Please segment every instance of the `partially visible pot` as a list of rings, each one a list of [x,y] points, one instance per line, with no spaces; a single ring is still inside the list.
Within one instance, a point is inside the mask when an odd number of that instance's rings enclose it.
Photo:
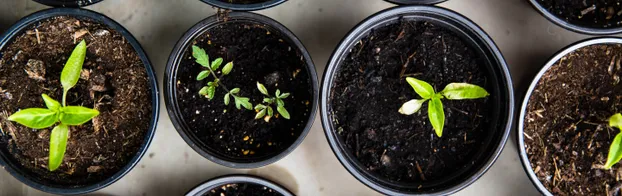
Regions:
[[[54,7],[70,7],[74,8],[87,6],[101,2],[102,0],[33,0],[35,1],[42,4]]]
[[[401,5],[432,5],[441,3],[446,1],[448,0],[385,0],[385,1],[396,4]]]
[[[212,190],[216,189],[220,189],[224,186],[232,184],[250,184],[259,185],[275,191],[279,193],[284,196],[293,196],[293,194],[285,188],[275,183],[261,178],[248,175],[228,175],[214,178],[203,183],[194,188],[185,195],[188,196],[201,196],[206,195]]]
[[[592,25],[581,25],[572,23],[561,18],[548,10],[537,1],[539,0],[529,0],[534,9],[535,9],[542,15],[550,21],[561,27],[574,32],[590,35],[607,35],[621,33],[622,31],[622,27],[611,27],[607,28],[601,27],[596,27]],[[597,9],[596,12],[600,12]]]
[[[288,0],[267,0],[264,2],[258,3],[240,4],[242,3],[235,4],[237,3],[229,3],[222,0],[200,0],[206,3],[219,8],[237,11],[253,11],[267,9],[274,6],[278,5],[286,1]]]

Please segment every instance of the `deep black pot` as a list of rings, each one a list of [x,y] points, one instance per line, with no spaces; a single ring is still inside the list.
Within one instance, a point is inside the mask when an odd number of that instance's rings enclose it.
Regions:
[[[514,109],[514,101],[513,88],[507,65],[501,53],[492,40],[483,30],[470,20],[455,12],[443,8],[430,6],[402,6],[382,11],[366,19],[355,27],[340,43],[330,58],[323,78],[320,99],[320,115],[327,139],[337,158],[348,171],[361,182],[373,189],[387,195],[447,195],[455,193],[473,183],[489,169],[501,153],[511,129]],[[471,161],[473,164],[465,167],[457,172],[440,181],[417,184],[394,183],[377,177],[365,170],[363,166],[348,149],[333,125],[330,95],[331,90],[337,71],[349,52],[358,42],[362,38],[369,34],[373,29],[397,22],[400,19],[428,21],[444,27],[454,32],[475,49],[478,54],[486,60],[485,68],[488,73],[487,76],[493,85],[490,100],[494,106],[493,110],[495,119],[491,119],[489,130],[490,134]]]
[[[448,0],[385,0],[385,1],[396,4],[401,5],[432,5],[440,3],[447,1]]]
[[[598,28],[582,26],[573,24],[566,21],[549,12],[549,11],[537,2],[537,0],[528,0],[535,9],[542,15],[550,21],[568,30],[573,31],[579,33],[590,35],[607,35],[621,33],[622,31],[622,27],[610,28]]]
[[[237,11],[250,11],[261,10],[269,8],[280,4],[286,1],[288,0],[269,0],[265,2],[260,3],[248,4],[235,4],[231,3],[223,2],[219,0],[200,0],[202,1],[213,6],[220,8]]]
[[[144,141],[136,155],[118,172],[104,180],[93,184],[88,184],[73,186],[62,186],[42,181],[38,177],[33,175],[28,171],[21,167],[19,163],[13,159],[11,155],[4,151],[0,151],[0,165],[10,174],[25,184],[36,189],[53,194],[58,194],[71,195],[84,194],[104,188],[112,184],[123,177],[136,165],[146,152],[154,136],[159,116],[159,93],[156,76],[151,64],[146,54],[137,40],[122,26],[118,23],[104,15],[93,11],[81,9],[67,8],[54,8],[37,12],[23,18],[16,23],[0,37],[0,52],[2,52],[3,48],[12,42],[16,36],[23,34],[26,30],[26,28],[48,18],[58,16],[70,16],[83,19],[93,20],[106,25],[123,35],[136,51],[145,66],[150,83],[151,91],[153,111],[149,129],[145,136]]]
[[[535,77],[529,87],[523,99],[523,100],[518,121],[518,125],[517,140],[520,157],[522,165],[530,180],[538,190],[538,191],[544,195],[550,196],[552,195],[540,181],[533,170],[525,149],[524,134],[524,118],[526,114],[527,105],[532,94],[539,81],[545,73],[563,57],[572,52],[580,48],[592,45],[605,44],[622,44],[622,39],[613,37],[602,37],[600,38],[592,38],[579,41],[562,49],[558,52],[549,60]]]
[[[228,17],[227,22],[238,21],[243,21],[264,24],[273,32],[277,32],[288,42],[299,50],[304,58],[312,87],[313,93],[311,111],[304,129],[299,137],[287,148],[283,151],[273,156],[258,160],[234,159],[223,156],[203,144],[193,133],[184,120],[179,108],[177,98],[177,90],[176,82],[178,67],[185,51],[193,41],[197,37],[201,35],[208,30],[224,23],[224,20],[219,20],[216,15],[209,17],[198,23],[185,33],[177,43],[169,57],[165,72],[164,96],[168,113],[174,126],[185,142],[197,152],[206,158],[221,165],[233,168],[254,168],[261,167],[276,162],[290,153],[302,142],[310,130],[314,120],[318,102],[318,88],[316,71],[310,55],[304,46],[296,36],[284,26],[276,21],[265,16],[248,12],[231,12]]]
[[[203,183],[192,189],[192,190],[185,194],[187,196],[201,196],[211,190],[227,184],[238,183],[247,183],[258,184],[272,189],[285,196],[293,196],[293,194],[285,188],[275,183],[258,177],[247,175],[229,175],[227,176],[223,176],[214,178],[207,181]]]
[[[35,1],[42,4],[54,7],[71,7],[75,8],[80,7],[87,6],[98,3],[99,2],[103,0],[33,0]]]

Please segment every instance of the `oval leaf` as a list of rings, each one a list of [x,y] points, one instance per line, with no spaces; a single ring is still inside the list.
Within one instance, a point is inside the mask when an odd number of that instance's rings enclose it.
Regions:
[[[281,94],[280,89],[277,89],[275,93],[275,97],[280,97]]]
[[[60,120],[62,124],[69,125],[81,125],[87,122],[96,116],[99,115],[99,111],[92,109],[80,106],[67,106],[62,109],[62,113],[60,115]]]
[[[622,158],[622,133],[618,133],[611,144],[605,166],[606,169],[610,169],[613,165],[619,162]]]
[[[284,93],[280,95],[279,98],[283,99],[289,97],[290,95],[290,93]]]
[[[68,137],[69,133],[69,129],[67,125],[61,124],[53,129],[50,135],[49,158],[48,166],[50,171],[56,170],[61,164],[65,154]]]
[[[208,67],[210,65],[209,61],[209,57],[206,53],[205,50],[195,45],[193,45],[192,48],[193,52],[192,53],[193,57],[195,58],[197,63],[204,67]]]
[[[273,115],[273,111],[272,107],[267,107],[267,116],[272,117]]]
[[[16,122],[30,128],[36,129],[40,129],[49,127],[53,125],[57,122],[58,118],[58,113],[52,110],[41,108],[30,108],[22,110],[15,113],[8,117],[8,120]]]
[[[224,75],[228,75],[231,71],[233,67],[233,62],[230,62],[228,63],[223,67],[222,72]]]
[[[449,83],[441,93],[445,98],[452,100],[473,99],[482,98],[488,96],[489,94],[485,89],[479,86],[471,84],[465,83]]]
[[[261,110],[266,108],[266,106],[262,104],[258,104],[253,108],[256,110]]]
[[[42,94],[42,97],[45,103],[47,108],[54,111],[59,109],[61,106],[61,104],[57,101],[45,94]]]
[[[229,104],[230,100],[230,95],[228,92],[226,95],[225,93],[224,100],[224,104],[227,105]]]
[[[622,114],[618,113],[616,114],[615,114],[609,118],[609,126],[614,127],[618,127],[616,128],[621,129],[622,125]]]
[[[431,124],[435,131],[438,137],[442,137],[442,132],[444,127],[445,117],[442,103],[440,99],[438,98],[432,98],[428,105],[428,114]]]
[[[87,46],[86,47],[86,43],[83,39],[75,48],[66,63],[61,73],[61,83],[65,91],[71,88],[76,85],[80,76],[83,64],[85,59]]]
[[[231,90],[230,93],[232,94],[236,94],[240,92],[240,88],[235,88]]]
[[[214,98],[215,94],[216,87],[214,86],[209,86],[207,89],[207,98],[210,100]]]
[[[277,106],[279,106],[283,107],[285,105],[283,100],[282,100],[279,98],[276,99]]]
[[[257,83],[257,87],[260,92],[265,95],[269,96],[269,95],[268,91],[264,85],[258,82]]]
[[[199,92],[200,95],[206,96],[208,93],[209,86],[205,86],[201,88]]]
[[[205,70],[203,71],[202,71],[198,74],[197,79],[199,81],[204,79],[208,77],[210,73],[209,71]]]
[[[263,109],[261,110],[256,114],[255,119],[259,119],[265,116],[266,114],[266,109]]]
[[[419,111],[423,104],[427,100],[423,99],[413,99],[407,102],[402,105],[398,112],[405,115],[411,115],[418,111]]]
[[[211,66],[212,70],[216,71],[220,66],[222,64],[223,60],[222,58],[218,58],[212,62]]]
[[[425,99],[430,99],[435,93],[435,92],[432,86],[426,82],[411,77],[407,77],[406,79],[409,84],[415,91],[418,95]]]
[[[277,106],[277,110],[281,115],[282,116],[286,119],[290,119],[290,116],[287,110],[282,106]]]

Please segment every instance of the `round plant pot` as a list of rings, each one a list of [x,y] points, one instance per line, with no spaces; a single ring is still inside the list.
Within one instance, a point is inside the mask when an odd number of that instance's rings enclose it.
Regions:
[[[529,178],[539,191],[544,195],[553,195],[543,184],[538,178],[532,166],[537,166],[532,162],[530,160],[527,151],[526,134],[525,130],[527,125],[526,119],[528,114],[528,108],[530,100],[533,96],[540,81],[544,78],[547,71],[559,66],[558,62],[562,60],[572,53],[582,48],[597,45],[622,44],[622,39],[610,37],[612,38],[592,38],[576,42],[562,49],[558,52],[549,60],[535,77],[529,87],[523,100],[519,117],[518,122],[517,142],[519,147],[520,158],[524,169],[528,175]],[[589,129],[577,124],[575,129],[565,129],[567,134],[574,134],[568,131]],[[557,140],[553,141],[547,136],[542,136],[541,139],[547,141],[547,143],[556,143]],[[548,126],[551,130],[556,131],[555,124]],[[609,144],[601,144],[601,145],[608,150]],[[568,154],[577,149],[567,149]],[[567,165],[559,165],[561,171]],[[612,131],[611,138],[609,142],[613,140],[614,132]],[[588,173],[583,173],[583,176],[588,176],[593,175]],[[556,75],[555,78],[562,78],[562,75]],[[581,103],[581,105],[590,105],[586,101],[585,103]],[[572,61],[569,62],[567,67],[571,67]],[[586,154],[591,153],[595,153],[587,150],[586,148]],[[578,108],[581,110],[589,110],[586,108]],[[535,139],[533,134],[531,134],[530,138]],[[595,74],[591,69],[589,74]],[[584,95],[588,97],[597,95]],[[559,99],[551,97],[550,100]],[[607,154],[601,159],[606,159]],[[603,64],[609,65],[609,61]],[[599,80],[603,77],[599,77],[595,80]],[[555,103],[553,102],[547,103],[552,105]],[[576,167],[582,167],[578,163]],[[539,171],[546,171],[544,168]],[[606,173],[606,169],[601,172]],[[569,69],[565,67],[560,67],[560,68]],[[613,113],[617,111],[609,111]],[[574,114],[566,114],[570,116]],[[548,81],[553,82],[552,80],[546,80]],[[585,121],[588,121],[587,116]],[[603,178],[607,176],[600,176]],[[569,70],[564,70],[569,72]],[[599,141],[594,141],[595,143]]]
[[[385,0],[385,1],[396,4],[401,5],[432,5],[441,3],[446,1],[448,0]]]
[[[535,9],[542,15],[550,21],[566,29],[579,33],[591,35],[605,35],[616,34],[622,32],[622,27],[610,27],[606,28],[602,27],[596,27],[592,25],[581,25],[572,23],[552,13],[539,3],[538,4],[538,0],[529,0],[534,9]]]
[[[206,3],[219,8],[237,11],[250,11],[261,10],[269,8],[280,4],[288,0],[267,0],[264,2],[259,3],[241,4],[231,3],[225,2],[221,0],[200,0]]]
[[[35,1],[42,4],[54,7],[70,7],[74,8],[87,6],[101,2],[102,0],[33,0]]]
[[[299,40],[286,27],[267,17],[257,14],[245,12],[231,12],[226,20],[219,19],[215,15],[198,23],[183,35],[174,48],[169,58],[165,72],[165,101],[168,113],[177,131],[194,150],[209,160],[228,167],[237,168],[257,168],[276,162],[291,152],[302,142],[312,126],[317,104],[318,95],[317,78],[314,65],[308,52]],[[264,96],[257,90],[256,82],[265,83],[271,95],[278,87],[284,93],[289,88],[292,96],[285,99],[285,107],[296,107],[288,113],[292,114],[292,119],[273,118],[268,123],[261,119],[255,120],[256,111],[235,108],[231,97],[231,104],[224,105],[223,98],[226,92],[219,86],[216,91],[214,99],[210,100],[196,93],[208,82],[213,80],[211,76],[201,82],[195,79],[204,68],[195,62],[192,56],[192,45],[198,45],[206,50],[212,61],[217,53],[226,60],[222,63],[234,62],[232,73],[222,77],[222,83],[230,89],[237,87],[244,97],[249,97],[253,107],[261,102]],[[295,58],[295,62],[282,64],[278,53],[263,53],[278,50],[283,44],[287,44],[283,53],[288,55],[281,58]],[[283,81],[271,85],[264,80],[277,71]],[[262,38],[243,38],[259,28],[259,34],[252,34]],[[274,138],[290,138],[283,139],[281,144],[275,144]],[[299,81],[305,81],[304,85],[287,86]],[[296,126],[281,126],[295,121]],[[239,52],[231,56],[223,51]],[[240,74],[254,75],[240,79]],[[267,61],[256,59],[265,57],[273,60]],[[258,48],[255,43],[267,44]],[[296,73],[290,73],[292,69],[297,69]],[[211,126],[212,122],[221,124]],[[233,36],[234,40],[227,40]],[[273,36],[279,37],[277,41]],[[268,149],[261,152],[264,147]],[[214,108],[219,107],[218,112]]]
[[[153,138],[156,128],[157,121],[159,116],[159,93],[155,73],[147,56],[137,40],[122,26],[118,23],[102,14],[92,11],[80,9],[68,8],[54,8],[37,12],[23,18],[16,23],[0,37],[0,51],[4,51],[17,37],[23,34],[34,25],[40,24],[44,20],[59,16],[67,16],[92,21],[107,26],[122,35],[136,52],[138,57],[145,67],[148,85],[151,89],[148,96],[151,100],[152,114],[148,114],[149,122],[149,126],[135,155],[131,156],[127,162],[127,164],[114,173],[102,180],[94,183],[66,185],[67,184],[59,184],[45,180],[20,164],[7,150],[0,150],[0,165],[9,173],[17,179],[29,186],[42,191],[54,194],[63,194],[67,195],[84,194],[104,188],[110,185],[120,179],[130,171],[140,160],[147,150]]]
[[[341,42],[332,54],[323,77],[320,100],[320,112],[326,136],[333,151],[343,166],[358,180],[369,187],[383,194],[392,195],[449,195],[457,192],[473,183],[489,169],[501,153],[509,134],[512,123],[514,99],[511,80],[505,60],[493,41],[483,30],[470,20],[459,14],[443,8],[428,6],[405,6],[384,10],[366,19],[355,27]],[[485,133],[484,139],[473,148],[473,156],[463,165],[455,165],[456,171],[433,181],[427,181],[407,183],[394,181],[376,175],[357,158],[359,152],[365,153],[366,149],[361,149],[354,153],[349,146],[358,148],[360,138],[362,143],[366,140],[374,140],[384,134],[389,129],[352,129],[356,134],[356,142],[345,143],[346,136],[350,137],[343,127],[353,126],[364,127],[374,126],[355,119],[348,120],[350,124],[336,124],[344,122],[336,117],[334,108],[341,105],[333,102],[334,97],[349,95],[341,92],[351,91],[356,85],[337,92],[333,90],[338,77],[349,76],[353,73],[341,74],[339,70],[344,69],[343,63],[349,61],[349,53],[365,55],[367,49],[362,48],[369,39],[382,39],[380,35],[394,39],[387,42],[381,40],[375,43],[395,43],[399,39],[411,40],[396,30],[389,36],[373,33],[389,31],[382,28],[393,25],[408,27],[413,23],[403,24],[404,21],[416,22],[420,25],[434,24],[458,37],[465,44],[471,47],[482,61],[481,65],[476,65],[477,69],[486,70],[485,78],[490,81],[487,89],[491,95],[488,99],[490,105],[495,105],[488,111],[491,115],[490,124],[480,129]],[[364,78],[370,78],[369,82],[375,82],[389,80],[395,72],[388,71],[364,70],[365,63],[355,64],[364,68],[358,68],[360,73],[365,73]],[[377,99],[368,98],[374,106],[388,110],[398,112],[399,105],[391,102],[407,102],[402,100],[384,100],[392,92],[388,92]],[[380,148],[384,148],[387,155],[398,149],[400,144],[389,140],[382,140],[386,143],[378,142]],[[390,165],[396,158],[386,158],[383,154],[369,159],[378,163]],[[416,126],[427,126],[424,137],[438,138],[427,121]],[[396,48],[368,48],[371,53],[390,52]],[[394,92],[395,88],[413,91],[404,81],[398,87],[386,86]],[[425,34],[436,35],[435,32],[408,32],[417,36]],[[372,83],[349,81],[360,86],[373,86]],[[386,119],[382,122],[365,119],[374,123],[395,122],[399,119]],[[400,169],[395,170],[396,175],[409,173],[410,167],[408,171]],[[367,93],[357,93],[371,97],[372,90],[368,88]],[[442,138],[453,137],[444,134],[453,134],[445,129]],[[401,67],[406,58],[393,64]],[[393,113],[388,112],[376,115],[380,118]],[[412,141],[418,141],[426,138],[407,136],[413,138]],[[401,51],[400,55],[409,56],[411,52]],[[384,74],[383,78],[375,77],[373,73]],[[418,42],[410,41],[403,44],[408,46]],[[397,132],[391,132],[387,137],[405,137],[390,135]],[[419,175],[414,167],[414,178]],[[368,60],[378,59],[384,57],[376,56]],[[374,104],[376,100],[387,105]],[[427,114],[425,107],[420,112]],[[426,63],[417,61],[416,65]],[[390,66],[388,62],[381,67]],[[362,101],[352,100],[355,104]],[[412,160],[411,167],[416,164]],[[417,26],[412,29],[422,29]],[[361,126],[353,123],[360,122]],[[445,33],[437,35],[449,35]]]
[[[220,189],[224,187],[230,188],[226,185],[235,184],[250,184],[259,185],[260,189],[267,190],[262,188],[264,187],[270,189],[284,196],[293,196],[293,194],[285,188],[277,184],[267,180],[261,178],[248,175],[228,175],[214,178],[205,182],[194,188],[185,195],[188,196],[197,196],[208,195],[209,192],[215,189]],[[254,193],[258,194],[257,192]]]

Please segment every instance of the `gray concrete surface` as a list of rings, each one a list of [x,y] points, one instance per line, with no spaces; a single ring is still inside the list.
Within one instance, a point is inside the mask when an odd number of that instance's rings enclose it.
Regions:
[[[345,170],[334,156],[327,143],[318,116],[315,121],[312,130],[300,147],[279,162],[263,168],[247,170],[236,170],[217,165],[205,159],[188,147],[172,126],[162,102],[161,116],[155,139],[147,154],[129,174],[114,184],[92,195],[180,195],[206,179],[225,174],[242,173],[254,174],[276,181],[299,195],[379,195],[360,183]],[[509,64],[518,100],[522,98],[522,93],[535,74],[549,57],[564,46],[587,37],[557,27],[534,11],[526,0],[452,0],[439,5],[456,11],[468,17],[481,26],[496,42]],[[161,87],[166,61],[173,46],[185,31],[200,20],[215,13],[213,8],[197,0],[107,0],[87,8],[103,13],[118,21],[133,33],[144,47],[155,67]],[[393,5],[380,0],[290,0],[280,6],[259,12],[275,19],[289,28],[299,37],[309,50],[321,76],[329,56],[342,37],[359,22],[370,15]],[[481,179],[456,195],[539,195],[523,172],[518,155],[514,132],[498,161]],[[0,0],[0,31],[27,14],[47,8],[28,0]],[[0,195],[47,195],[22,184],[2,169],[0,175]]]

